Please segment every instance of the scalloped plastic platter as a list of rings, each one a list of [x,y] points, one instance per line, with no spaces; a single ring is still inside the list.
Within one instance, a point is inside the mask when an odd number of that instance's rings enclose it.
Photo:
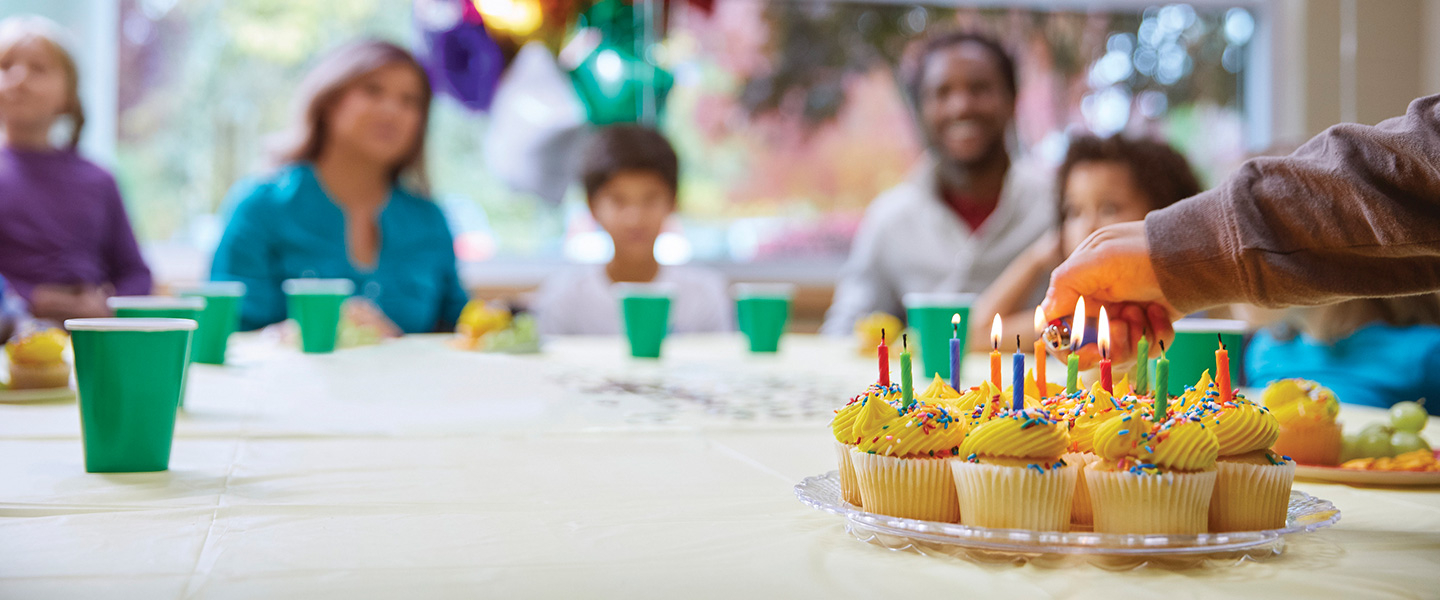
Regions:
[[[1138,566],[1159,559],[1160,563],[1188,567],[1195,561],[1259,559],[1283,553],[1285,535],[1310,532],[1334,525],[1340,519],[1340,511],[1328,501],[1292,489],[1285,527],[1271,530],[1183,535],[1148,535],[1095,533],[1087,531],[1051,532],[973,527],[957,524],[892,517],[867,512],[848,503],[842,497],[837,472],[804,478],[794,489],[799,500],[810,507],[845,518],[848,531],[858,539],[894,550],[911,550],[926,554],[943,554],[984,562],[1020,562],[1080,556],[1103,561],[1114,558],[1125,559],[1119,566]]]

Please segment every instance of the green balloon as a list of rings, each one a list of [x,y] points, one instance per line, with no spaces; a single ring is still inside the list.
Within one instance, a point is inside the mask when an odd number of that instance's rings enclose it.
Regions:
[[[588,120],[597,125],[657,120],[663,112],[665,99],[675,80],[669,72],[637,57],[632,53],[607,41],[601,44],[570,74],[577,93],[586,107]]]

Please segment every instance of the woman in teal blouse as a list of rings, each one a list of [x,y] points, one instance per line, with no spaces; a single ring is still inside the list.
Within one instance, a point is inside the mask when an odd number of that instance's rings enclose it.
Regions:
[[[280,286],[285,279],[304,277],[352,279],[358,295],[365,297],[404,333],[451,330],[467,298],[458,279],[452,237],[440,208],[416,191],[425,189],[422,147],[431,93],[424,71],[406,51],[387,42],[361,41],[333,51],[305,78],[293,146],[279,156],[285,164],[266,178],[237,183],[227,201],[234,209],[214,258],[210,278],[244,282],[248,287],[241,314],[242,328],[255,329],[286,318],[285,298]]]

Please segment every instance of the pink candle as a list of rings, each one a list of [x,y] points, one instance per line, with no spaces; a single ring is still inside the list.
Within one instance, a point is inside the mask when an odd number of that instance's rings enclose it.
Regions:
[[[879,375],[878,381],[880,385],[888,387],[890,385],[889,376],[889,362],[888,357],[889,351],[885,341],[885,332],[883,328],[881,329],[882,338],[878,347]]]
[[[1112,362],[1109,357],[1110,343],[1110,329],[1106,309],[1102,306],[1099,313],[1098,326],[1098,343],[1102,357],[1100,364],[1100,379],[1102,388],[1113,394],[1112,371]]]

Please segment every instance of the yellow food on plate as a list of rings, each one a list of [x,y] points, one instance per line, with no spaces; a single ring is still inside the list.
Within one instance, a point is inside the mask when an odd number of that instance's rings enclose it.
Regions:
[[[64,359],[63,354],[68,337],[62,330],[50,328],[20,337],[6,344],[5,349],[9,364],[10,381],[8,387],[16,390],[57,388],[69,386],[70,366]]]
[[[1270,384],[1262,394],[1262,402],[1279,423],[1279,436],[1272,449],[1276,453],[1291,456],[1297,463],[1327,466],[1338,465],[1341,450],[1342,428],[1335,420],[1339,410],[1339,402],[1333,392],[1315,382],[1301,379],[1283,379]]]
[[[1440,471],[1440,461],[1431,450],[1419,449],[1392,457],[1372,458],[1358,458],[1346,462],[1340,467],[1346,469],[1368,471],[1394,471],[1427,472]]]
[[[876,312],[857,321],[854,329],[859,345],[858,351],[865,355],[872,355],[881,342],[883,329],[886,343],[892,355],[897,355],[900,351],[900,344],[894,343],[899,339],[904,327],[901,321],[895,316],[881,312]]]

